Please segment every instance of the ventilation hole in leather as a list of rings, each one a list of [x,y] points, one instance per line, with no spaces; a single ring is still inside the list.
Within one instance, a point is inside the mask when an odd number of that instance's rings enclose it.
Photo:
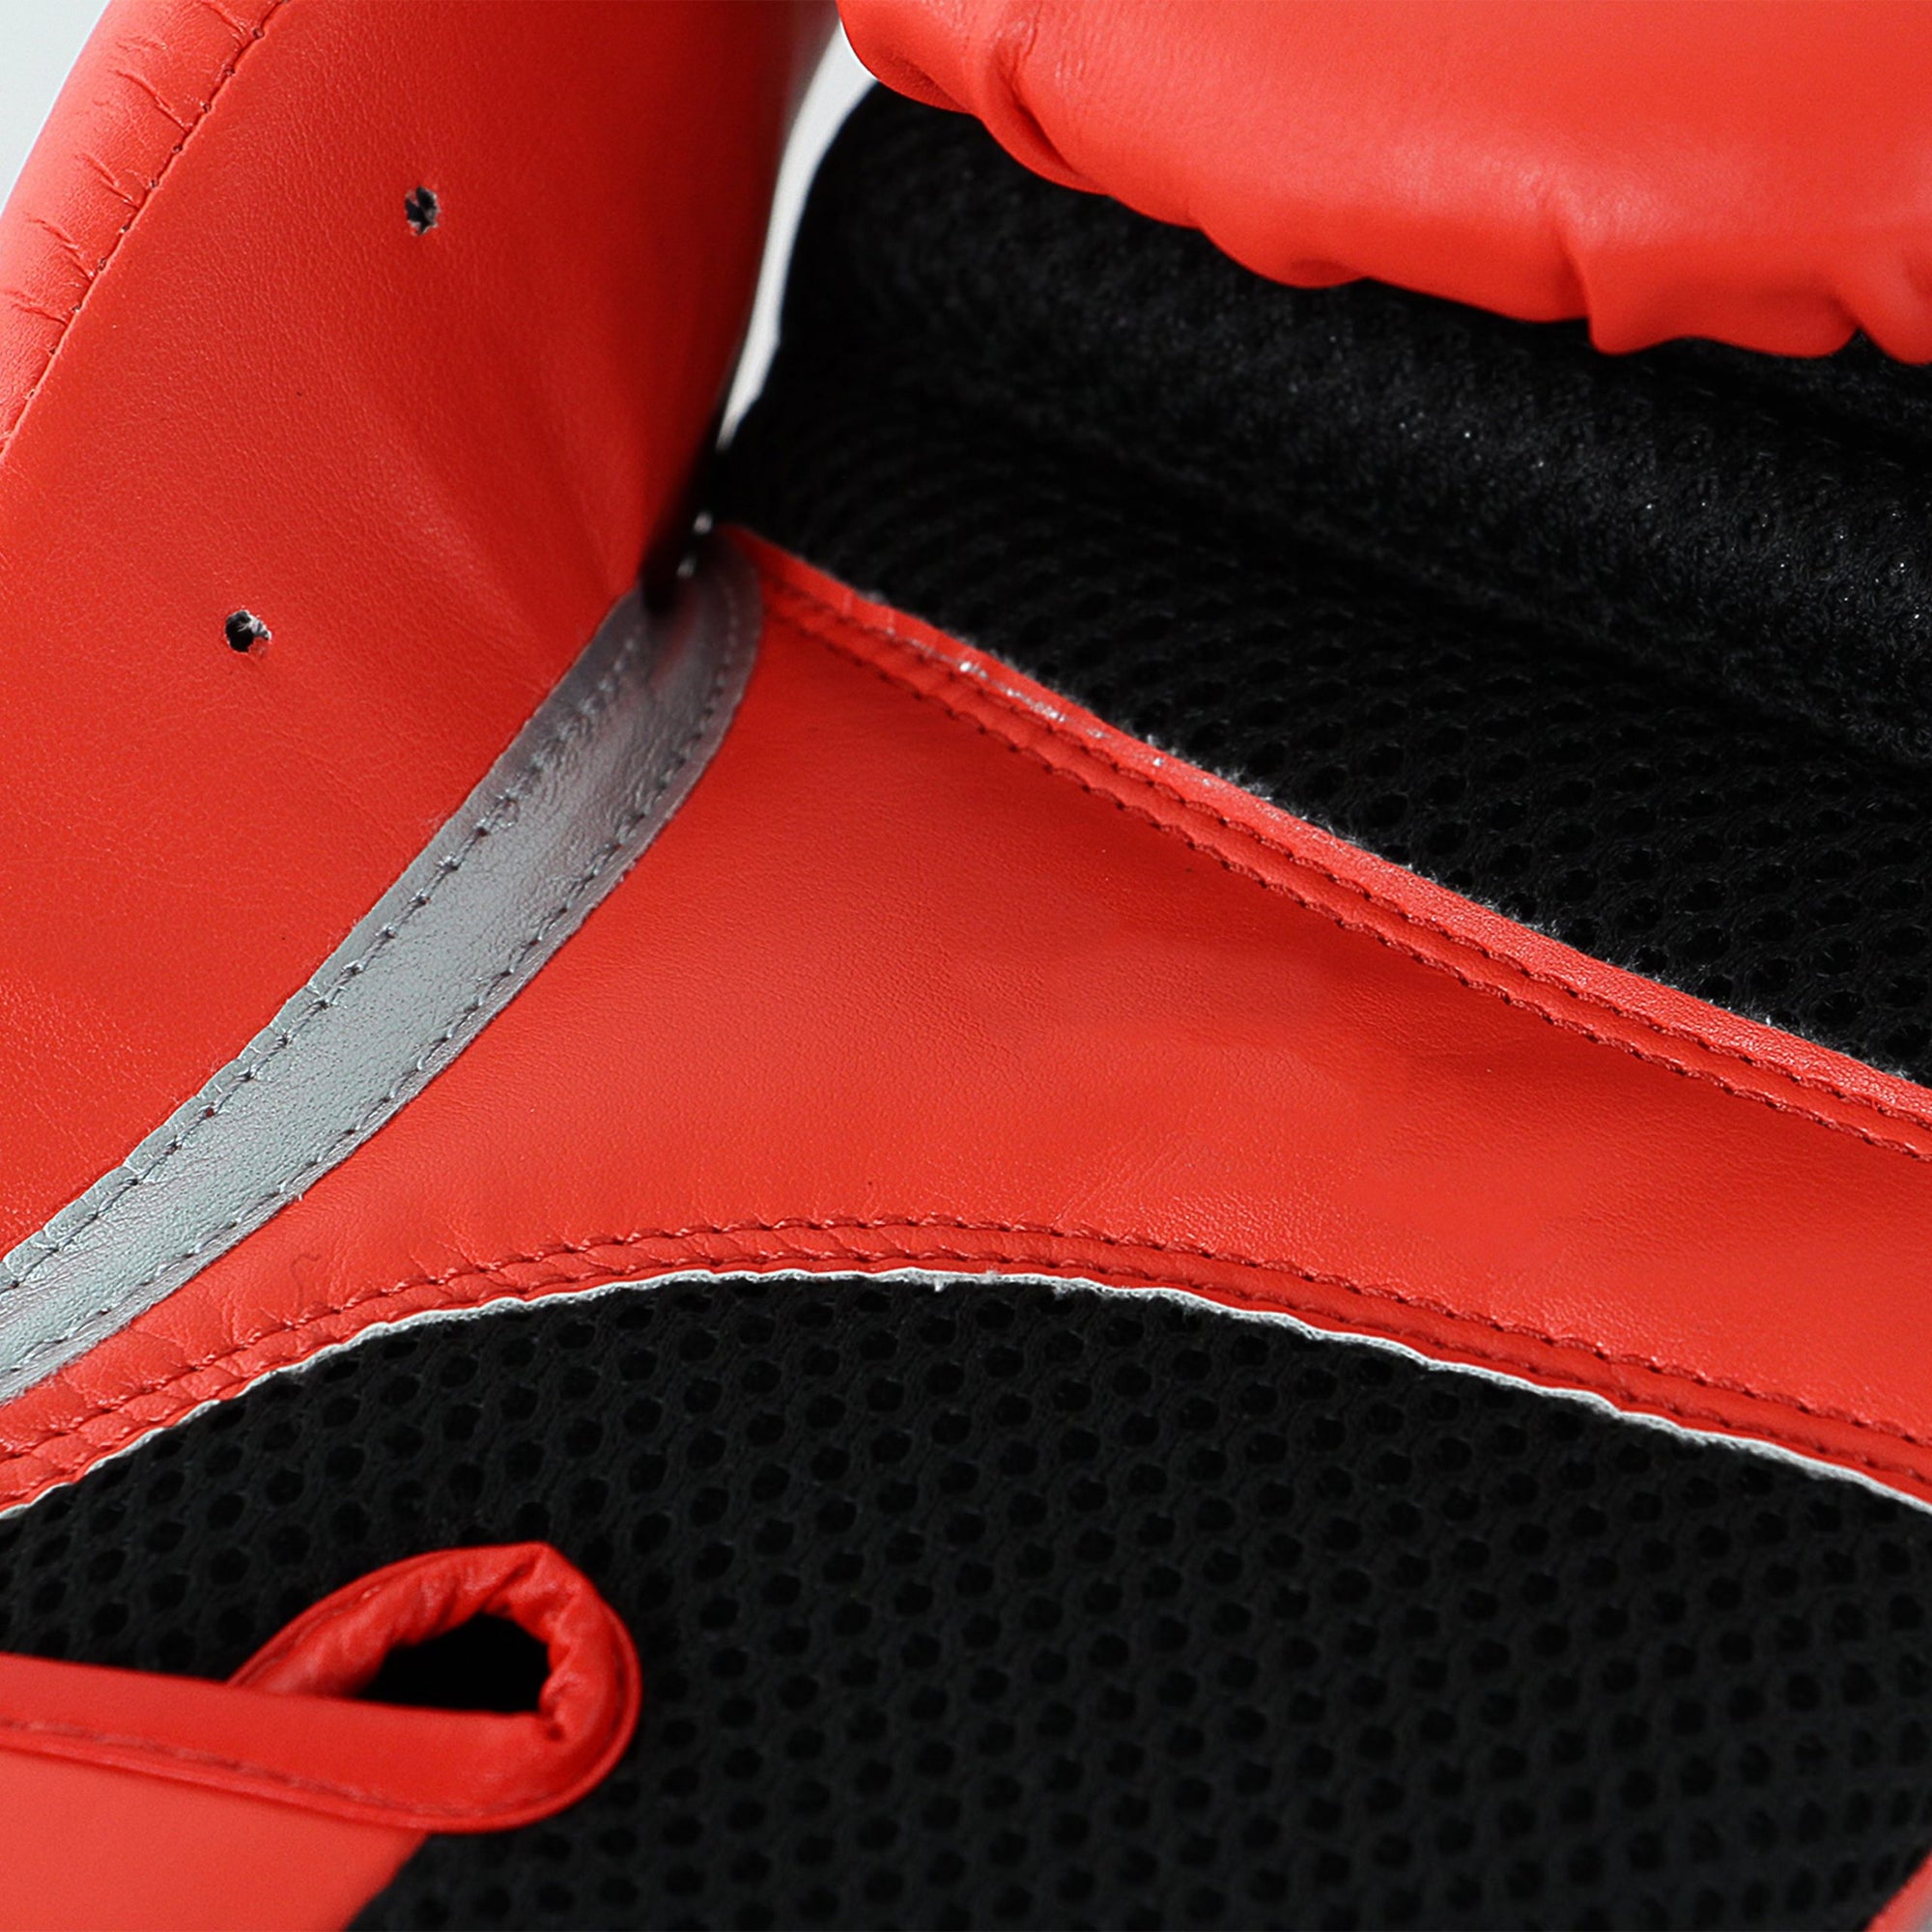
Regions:
[[[437,225],[440,218],[440,200],[434,191],[423,185],[418,185],[406,196],[405,205],[406,217],[412,231],[419,237]]]
[[[228,644],[235,651],[244,653],[252,649],[256,644],[269,640],[272,634],[265,622],[251,611],[242,609],[231,613],[225,621],[224,632]]]
[[[221,1677],[327,1590],[426,1548],[546,1538],[585,1570],[633,1632],[647,1678],[639,1741],[607,1783],[567,1815],[513,1833],[433,1840],[364,1917],[372,1927],[734,1925],[1861,1926],[1932,1842],[1932,1517],[1855,1486],[1538,1394],[1168,1298],[982,1281],[948,1287],[818,1280],[668,1286],[422,1325],[259,1385],[0,1524],[0,1647]]]
[[[378,1674],[360,1694],[367,1701],[438,1709],[512,1713],[534,1711],[550,1671],[546,1647],[519,1625],[497,1616],[480,1615],[452,1630],[417,1645],[398,1646],[385,1657]]]

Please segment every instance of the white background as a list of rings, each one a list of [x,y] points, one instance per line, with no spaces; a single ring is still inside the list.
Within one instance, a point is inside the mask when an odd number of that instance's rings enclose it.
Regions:
[[[802,105],[781,171],[758,294],[742,360],[725,415],[728,427],[757,394],[776,338],[779,303],[791,242],[805,196],[822,153],[871,79],[853,54],[841,30],[837,32]]]
[[[21,165],[68,72],[102,9],[102,0],[0,0],[0,200],[11,190]]]
[[[806,189],[821,153],[869,80],[839,33],[835,37],[803,105],[781,171],[758,298],[726,415],[732,423],[756,393],[774,344],[783,270]],[[0,200],[10,193],[21,165],[81,47],[102,11],[102,0],[0,0]]]

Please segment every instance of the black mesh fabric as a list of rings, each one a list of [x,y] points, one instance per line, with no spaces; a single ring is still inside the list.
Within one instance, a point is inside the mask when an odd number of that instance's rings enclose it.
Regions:
[[[1932,1841],[1932,1516],[1840,1480],[1561,1400],[1167,1297],[980,1281],[931,1287],[847,1279],[667,1286],[415,1326],[259,1385],[0,1524],[0,1646],[146,1668],[223,1675],[301,1606],[377,1565],[449,1543],[548,1538],[593,1577],[635,1632],[646,1674],[645,1716],[628,1760],[580,1807],[521,1833],[432,1841],[363,1918],[378,1927],[752,1925],[1858,1926]]]
[[[877,92],[862,103],[822,167],[788,289],[787,336],[819,359],[964,400],[1015,437],[1071,443],[1092,461],[1173,485],[1262,536],[1298,530],[1481,606],[1534,616],[1561,640],[1601,641],[1921,759],[1932,761],[1932,378],[1861,345],[1820,366],[1690,343],[1619,358],[1596,354],[1579,325],[1534,327],[1373,284],[1302,292],[1264,282],[1198,237],[1040,180],[1006,156],[976,123]]]
[[[971,122],[877,94],[863,104],[825,165],[798,245],[781,356],[724,469],[719,507],[861,588],[979,642],[1126,728],[1586,951],[1912,1077],[1932,1080],[1932,778],[1925,753],[1932,378],[1857,348],[1824,364],[1785,363],[1697,344],[1609,359],[1570,327],[1534,327],[1371,286],[1303,293],[1261,283],[1192,236],[1031,177]]]

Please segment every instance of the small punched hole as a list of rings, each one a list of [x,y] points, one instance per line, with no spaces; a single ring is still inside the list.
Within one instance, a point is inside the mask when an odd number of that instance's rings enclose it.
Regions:
[[[225,623],[225,636],[232,650],[244,653],[250,650],[258,643],[268,640],[272,635],[268,626],[251,611],[243,609],[231,613]]]
[[[440,217],[440,202],[434,191],[423,185],[418,185],[408,194],[405,203],[406,216],[413,232],[419,236],[436,226]]]

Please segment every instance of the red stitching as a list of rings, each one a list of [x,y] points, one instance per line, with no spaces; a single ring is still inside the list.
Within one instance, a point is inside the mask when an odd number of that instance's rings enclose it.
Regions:
[[[1422,928],[1529,981],[1604,1009],[1645,1030],[1686,1041],[1717,1056],[1733,1059],[1796,1085],[1932,1132],[1932,1112],[1886,1103],[1877,1097],[1798,1070],[1687,1027],[1629,1009],[1605,994],[1540,970],[1332,869],[1255,825],[1212,809],[1173,783],[1133,768],[1062,723],[1023,703],[998,685],[966,679],[940,656],[902,635],[889,620],[883,624],[840,608],[808,586],[774,574],[772,565],[758,562],[766,583],[838,619],[884,639],[975,694],[994,699],[1012,714],[1065,739],[1077,753],[1094,758],[1127,781],[1169,797],[1184,810],[1248,839],[1407,923]],[[907,682],[903,687],[935,702],[964,723],[979,723]],[[845,650],[845,656],[886,675],[875,662]],[[816,627],[806,626],[821,641],[839,646]],[[1004,740],[1015,750],[1026,749],[1013,740]]]
[[[81,1412],[70,1425],[44,1430],[0,1459],[0,1470],[36,1459],[50,1445],[84,1434],[88,1426],[149,1395],[165,1394],[210,1370],[224,1371],[231,1382],[246,1386],[266,1366],[243,1361],[263,1343],[284,1335],[299,1337],[346,1315],[429,1288],[503,1278],[511,1269],[595,1251],[635,1249],[653,1242],[809,1230],[831,1233],[947,1227],[962,1233],[1034,1234],[1059,1240],[1187,1255],[1232,1266],[1285,1275],[1544,1345],[1553,1350],[1746,1399],[1755,1404],[1873,1434],[1911,1447],[1932,1447],[1932,1441],[1892,1425],[1635,1355],[1620,1354],[1578,1340],[1466,1314],[1390,1286],[1373,1286],[1294,1264],[1198,1247],[1025,1223],[974,1223],[953,1216],[719,1222],[558,1243],[527,1253],[411,1278],[268,1326],[251,1336]],[[763,1249],[741,1264],[751,1271],[790,1263],[956,1263],[981,1269],[994,1265],[1068,1269],[1080,1264],[1063,1254],[1009,1249],[989,1253],[954,1247],[874,1247],[836,1254],[799,1247]],[[586,1272],[560,1273],[510,1288],[498,1298],[480,1292],[443,1304],[455,1308],[496,1298],[532,1300],[554,1289],[622,1282],[628,1270],[607,1263]],[[1877,1471],[1926,1480],[1918,1466],[1870,1457],[1813,1436],[1763,1426],[1764,1438]],[[1215,1284],[1207,1291],[1261,1312],[1317,1315],[1327,1312],[1279,1293],[1263,1294]],[[1550,1375],[1550,1365],[1459,1343],[1459,1358],[1532,1376]],[[1685,1422],[1742,1426],[1721,1411],[1657,1399],[1655,1407]],[[1173,1274],[1114,1262],[1106,1274],[1153,1286],[1188,1288]],[[1444,1343],[1427,1331],[1381,1320],[1371,1332],[1435,1350]],[[1628,1396],[1614,1381],[1575,1374],[1577,1385],[1610,1397]],[[169,1420],[128,1423],[118,1442],[169,1426]],[[726,1271],[735,1264],[713,1261],[713,1270]]]
[[[164,105],[151,84],[130,73],[123,76],[144,89],[157,111],[183,130],[138,196],[130,199],[113,183],[108,184],[131,211],[91,273],[79,263],[85,283],[80,297],[63,319],[38,373],[0,434],[0,460],[4,457],[29,409],[43,387],[73,324],[78,320],[93,293],[141,213],[252,47],[262,42],[270,19],[288,0],[268,0],[251,28],[231,19],[216,7],[209,7],[235,34],[247,36],[217,72],[211,89],[190,121],[184,124]]]
[[[0,1729],[27,1734],[60,1737],[133,1754],[159,1757],[237,1775],[290,1790],[355,1803],[407,1818],[421,1816],[471,1820],[516,1814],[521,1806],[431,1804],[414,1802],[395,1793],[371,1790],[330,1780],[308,1778],[261,1764],[132,1734],[117,1734],[49,1719],[28,1719],[0,1715]]]
[[[809,589],[778,577],[761,561],[760,574],[771,590],[886,641],[982,700],[993,702],[1138,787],[1169,798],[1184,810],[1256,845],[1400,921],[1507,970],[1520,980],[1598,1008],[1654,1037],[1675,1038],[1808,1092],[1819,1092],[1849,1105],[1932,1133],[1931,1118],[1765,1061],[1742,1049],[1628,1009],[1607,997],[1538,971],[1334,871],[1260,830],[1201,804],[1171,784],[1135,770],[1057,722],[1022,705],[994,686],[965,680],[944,661],[922,652],[890,628],[838,609]],[[1932,1154],[1914,1145],[1726,1079],[1719,1073],[1603,1032],[1413,946],[1241,863],[1224,850],[1086,778],[1040,750],[862,652],[795,611],[797,627],[848,661],[936,708],[1221,865],[1224,868],[1423,965],[1554,1026],[1684,1077],[1704,1081],[1740,1099],[1749,1100],[1922,1163],[1932,1161]]]

